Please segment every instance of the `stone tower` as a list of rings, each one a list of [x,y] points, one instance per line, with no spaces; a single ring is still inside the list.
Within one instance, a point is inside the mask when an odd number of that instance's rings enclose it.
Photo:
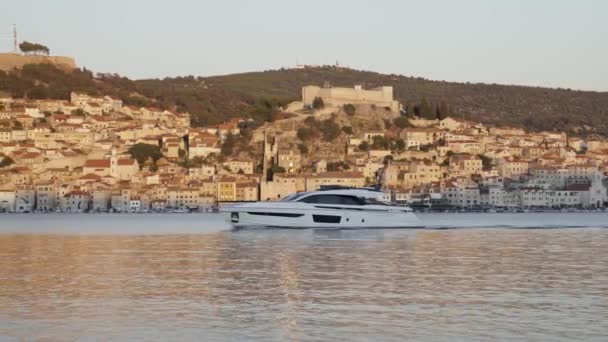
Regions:
[[[116,151],[117,150],[113,147],[111,150],[110,163],[110,168],[111,176],[113,177],[117,177],[118,175],[118,157]]]

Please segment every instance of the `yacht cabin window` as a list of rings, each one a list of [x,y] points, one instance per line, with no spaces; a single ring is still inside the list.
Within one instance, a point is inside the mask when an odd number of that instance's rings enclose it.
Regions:
[[[365,199],[354,196],[342,195],[331,195],[327,194],[327,195],[321,194],[323,195],[314,195],[303,198],[299,202],[311,203],[320,204],[348,205],[365,205]]]

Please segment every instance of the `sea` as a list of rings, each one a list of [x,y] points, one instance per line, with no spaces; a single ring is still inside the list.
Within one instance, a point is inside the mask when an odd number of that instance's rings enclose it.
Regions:
[[[291,230],[285,229],[233,230],[216,214],[0,214],[0,341],[574,341],[608,341],[608,213],[452,213],[418,214],[428,229]]]

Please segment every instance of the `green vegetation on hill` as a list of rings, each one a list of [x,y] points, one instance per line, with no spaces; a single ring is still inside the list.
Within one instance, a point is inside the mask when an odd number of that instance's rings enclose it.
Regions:
[[[414,114],[427,118],[441,118],[450,115],[480,122],[521,127],[532,130],[562,130],[569,133],[586,134],[608,134],[608,93],[516,86],[444,82],[396,75],[385,75],[372,72],[330,67],[291,70],[278,70],[209,77],[197,77],[193,76],[133,81],[117,75],[106,74],[95,77],[88,70],[77,70],[71,73],[66,73],[50,65],[28,65],[20,71],[0,72],[0,92],[4,91],[16,96],[26,96],[30,98],[56,98],[67,99],[71,90],[83,91],[96,95],[107,94],[122,97],[126,104],[139,106],[148,105],[191,112],[193,125],[216,124],[232,117],[246,116],[262,121],[275,119],[279,107],[283,107],[292,101],[300,99],[302,85],[319,85],[327,81],[333,85],[350,87],[361,82],[366,89],[384,85],[393,86],[395,98],[401,102],[410,116]]]
[[[143,168],[146,162],[151,161],[154,166],[158,160],[163,157],[159,146],[142,143],[137,143],[131,147],[128,151],[134,159],[137,159],[140,169],[144,169]]]

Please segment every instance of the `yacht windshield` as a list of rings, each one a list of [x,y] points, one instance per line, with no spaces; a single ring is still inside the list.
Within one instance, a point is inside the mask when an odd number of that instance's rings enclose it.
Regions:
[[[280,200],[281,202],[285,202],[294,201],[298,199],[307,193],[295,193],[290,195],[289,195]]]
[[[386,203],[373,198],[365,198],[365,205],[380,205],[387,206],[388,204]]]

